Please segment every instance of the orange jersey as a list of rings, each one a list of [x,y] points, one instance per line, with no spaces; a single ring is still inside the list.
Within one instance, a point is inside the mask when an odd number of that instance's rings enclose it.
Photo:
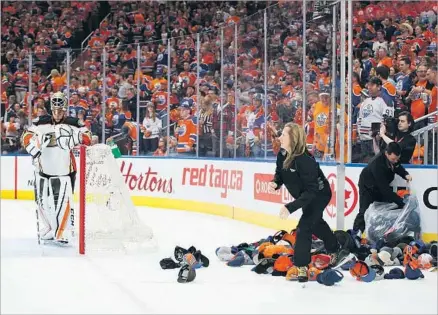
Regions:
[[[381,59],[377,65],[377,67],[382,66],[388,66],[386,67],[391,68],[392,66],[392,58],[390,57],[384,57],[382,60]]]
[[[176,135],[178,143],[177,146],[177,153],[191,152],[197,140],[197,127],[192,118],[187,119],[182,119],[178,121],[176,131]]]
[[[289,36],[285,38],[283,42],[283,46],[290,47],[299,47],[301,44],[301,39],[297,36]]]
[[[314,126],[314,144],[317,150],[324,152],[326,147],[329,133],[330,108],[330,106],[324,106],[320,101],[314,104],[313,118]]]
[[[153,93],[152,97],[152,101],[156,106],[156,111],[158,112],[167,109],[169,104],[168,103],[168,92],[156,91],[158,92]],[[177,97],[173,94],[171,94],[170,97],[170,104],[176,104],[179,102],[178,101]]]
[[[162,78],[160,79],[153,79],[152,82],[151,81],[153,91],[157,90],[166,91],[167,91],[167,87],[168,83],[166,79]]]
[[[128,129],[128,135],[131,139],[132,141],[136,141],[137,139],[137,127],[136,123],[128,121],[124,123],[123,127],[129,128]]]
[[[103,47],[105,44],[105,42],[103,38],[97,36],[93,36],[89,41],[88,44],[92,49],[96,49],[103,48]]]
[[[51,54],[51,50],[48,46],[44,45],[37,45],[35,48],[35,55],[39,61],[46,61],[47,59]]]
[[[18,89],[22,90],[27,88],[29,84],[29,76],[27,72],[26,71],[20,72],[21,71],[16,71],[14,75],[15,84],[15,88]]]
[[[196,74],[189,72],[188,72],[185,71],[180,73],[179,78],[183,83],[184,88],[185,87],[190,86],[195,86],[197,77],[196,78]]]

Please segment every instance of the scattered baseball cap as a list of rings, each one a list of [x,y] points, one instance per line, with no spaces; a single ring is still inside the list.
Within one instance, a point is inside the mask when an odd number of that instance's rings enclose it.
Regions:
[[[405,268],[405,275],[407,279],[412,280],[416,280],[420,278],[424,278],[424,276],[422,272],[419,268],[412,268],[410,264],[408,263]]]
[[[380,280],[384,279],[384,268],[382,266],[378,265],[373,265],[369,267],[374,270],[376,273],[375,281],[376,280]]]
[[[350,274],[354,277],[359,281],[364,282],[371,282],[376,279],[376,274],[375,270],[370,267],[363,261],[357,261],[350,269]]]
[[[298,280],[298,268],[296,266],[292,266],[287,272],[286,276],[286,280],[289,281],[294,281]]]
[[[220,247],[216,249],[216,255],[219,259],[220,260],[224,262],[230,261],[233,258],[235,254],[232,253],[232,251],[231,247],[227,247],[223,246],[225,247]]]
[[[279,257],[275,260],[275,262],[273,268],[274,269],[272,273],[273,276],[286,276],[288,270],[294,265],[291,258],[293,257],[288,255],[284,255]]]
[[[389,273],[388,273],[384,275],[384,279],[404,279],[405,277],[405,275],[402,269],[398,268],[394,268],[390,270]]]
[[[354,265],[358,260],[359,259],[355,256],[354,255],[353,259],[352,259],[346,263],[341,266],[341,269],[345,271],[347,271],[354,266]]]
[[[259,264],[252,268],[252,271],[256,272],[258,274],[271,274],[273,271],[274,266],[275,262],[275,259],[269,258],[264,258],[260,260]]]
[[[433,257],[429,254],[427,253],[423,253],[417,258],[418,264],[420,269],[430,269],[432,266]]]
[[[227,263],[228,266],[233,267],[239,267],[245,265],[252,265],[254,264],[252,259],[244,250],[240,250],[231,260],[230,259]]]
[[[308,275],[309,281],[315,281],[317,280],[317,276],[323,272],[323,271],[313,266],[310,266],[308,270]]]
[[[344,277],[342,273],[338,270],[332,269],[326,269],[325,271],[317,275],[316,279],[318,283],[328,286],[332,286],[336,283],[340,282],[343,278]]]
[[[426,246],[424,242],[420,240],[416,240],[411,242],[410,243],[409,245],[417,248],[417,251],[415,251],[419,254],[423,253],[425,248],[426,248]]]
[[[321,254],[315,254],[317,255],[313,255],[311,259],[312,264],[317,268],[321,270],[328,268],[330,263],[331,258],[329,255]]]
[[[178,276],[178,281],[179,283],[183,283],[192,282],[196,277],[196,273],[195,269],[188,265],[183,265],[179,271]]]

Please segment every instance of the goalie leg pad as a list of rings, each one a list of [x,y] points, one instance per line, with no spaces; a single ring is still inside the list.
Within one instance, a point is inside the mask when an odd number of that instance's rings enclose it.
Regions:
[[[73,230],[74,218],[74,213],[72,209],[73,203],[71,181],[70,176],[61,176],[59,177],[51,177],[49,180],[49,206],[51,210],[50,223],[54,235],[54,239],[58,241],[68,240]]]
[[[35,195],[37,206],[37,216],[38,232],[41,239],[49,239],[53,238],[52,228],[50,222],[50,210],[48,200],[49,202],[49,179],[41,176],[37,173],[35,176]]]

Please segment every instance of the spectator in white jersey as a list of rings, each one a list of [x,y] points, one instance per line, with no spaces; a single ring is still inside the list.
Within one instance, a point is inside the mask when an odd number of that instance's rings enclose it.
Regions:
[[[377,77],[372,77],[368,83],[369,98],[367,98],[359,105],[360,107],[357,124],[359,138],[360,142],[362,161],[366,162],[377,153],[379,152],[379,146],[376,138],[381,124],[384,120],[385,117],[394,117],[394,108],[388,106],[380,96],[380,92],[382,87],[382,81]]]

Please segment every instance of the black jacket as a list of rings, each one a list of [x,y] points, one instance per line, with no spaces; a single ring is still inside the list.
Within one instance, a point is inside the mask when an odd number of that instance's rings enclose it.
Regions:
[[[359,180],[359,189],[364,188],[371,190],[376,198],[376,200],[387,202],[394,202],[400,206],[404,205],[402,198],[397,195],[389,185],[395,179],[395,173],[405,179],[409,174],[400,162],[393,165],[390,163],[386,157],[385,152],[381,152],[376,155],[362,171]]]
[[[409,164],[414,152],[416,144],[416,139],[409,133],[411,132],[402,132],[398,131],[396,136],[393,140],[398,143],[401,147],[402,148],[402,152],[400,158],[400,163],[403,164]],[[387,144],[382,140],[381,149],[382,150],[386,149]]]
[[[284,184],[288,191],[294,198],[295,200],[285,205],[288,210],[291,213],[310,204],[318,195],[325,194],[331,197],[331,192],[328,181],[315,160],[312,155],[306,151],[305,153],[295,158],[289,169],[283,169],[283,163],[286,158],[287,153],[282,149],[277,156],[275,176],[273,182],[277,183],[277,190]]]

